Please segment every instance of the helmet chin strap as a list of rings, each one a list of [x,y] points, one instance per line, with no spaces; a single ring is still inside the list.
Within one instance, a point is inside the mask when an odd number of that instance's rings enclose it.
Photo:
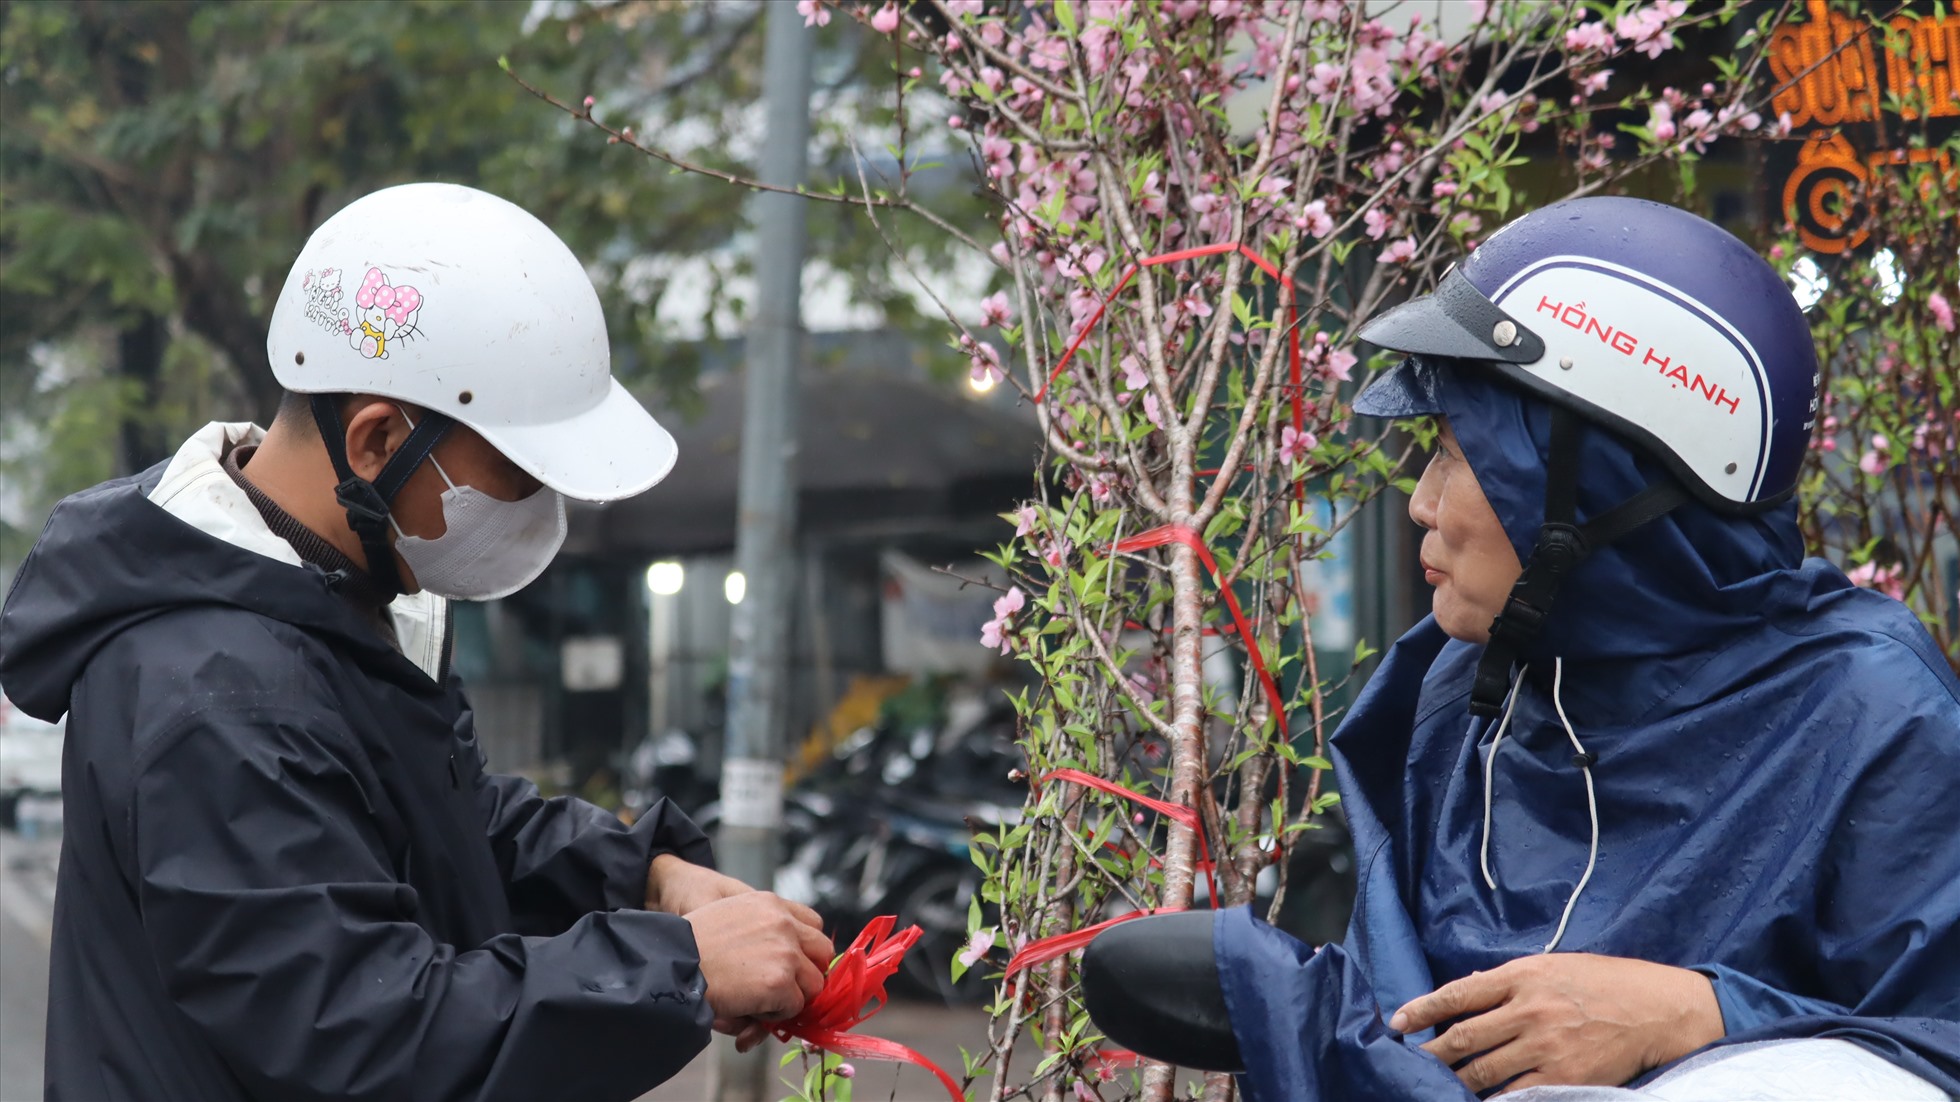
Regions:
[[[1531,553],[1500,614],[1491,625],[1490,639],[1477,665],[1469,707],[1473,715],[1496,717],[1502,713],[1514,666],[1523,659],[1535,641],[1564,581],[1590,554],[1689,500],[1688,491],[1676,480],[1666,477],[1583,525],[1575,524],[1580,432],[1585,424],[1577,414],[1561,406],[1553,406],[1543,523]]]
[[[335,499],[346,509],[349,528],[355,533],[364,551],[369,576],[383,592],[397,594],[405,591],[389,538],[392,501],[410,477],[454,425],[453,419],[430,409],[371,483],[353,472],[346,451],[344,426],[333,395],[313,394],[309,404],[339,481]]]

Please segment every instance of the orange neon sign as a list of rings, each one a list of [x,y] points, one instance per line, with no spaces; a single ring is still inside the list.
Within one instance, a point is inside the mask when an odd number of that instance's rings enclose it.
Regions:
[[[1916,163],[1938,163],[1946,187],[1960,186],[1951,153],[1942,150],[1905,148],[1884,134],[1888,120],[1913,121],[1950,134],[1954,124],[1932,120],[1960,120],[1960,16],[1900,15],[1881,25],[1832,9],[1826,0],[1807,0],[1807,21],[1786,23],[1771,34],[1768,60],[1778,88],[1769,110],[1790,116],[1793,131],[1807,134],[1781,190],[1782,209],[1793,216],[1806,247],[1830,255],[1858,248],[1870,234],[1858,211],[1858,196],[1882,169]]]

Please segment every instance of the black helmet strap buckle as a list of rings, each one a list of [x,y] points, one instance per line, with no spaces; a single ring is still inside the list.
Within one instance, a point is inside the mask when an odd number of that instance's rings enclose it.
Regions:
[[[399,594],[404,588],[389,539],[392,500],[455,423],[451,418],[430,409],[372,482],[358,476],[352,469],[346,452],[345,429],[334,395],[313,394],[309,404],[338,479],[335,498],[346,511],[349,527],[360,541],[367,563],[367,574],[384,593]]]
[[[1580,434],[1584,424],[1577,414],[1561,406],[1553,406],[1543,523],[1531,553],[1503,608],[1490,627],[1490,638],[1475,670],[1470,706],[1473,715],[1495,717],[1501,714],[1510,686],[1513,668],[1537,639],[1563,582],[1590,554],[1689,500],[1688,490],[1676,480],[1666,477],[1583,525],[1575,524]]]

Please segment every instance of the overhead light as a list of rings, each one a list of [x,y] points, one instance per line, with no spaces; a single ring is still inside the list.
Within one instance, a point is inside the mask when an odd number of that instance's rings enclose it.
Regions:
[[[727,600],[731,605],[739,605],[744,598],[746,591],[746,577],[740,570],[729,572],[724,581],[724,593]]]
[[[649,591],[657,595],[669,596],[679,593],[683,588],[685,577],[684,565],[677,561],[660,561],[650,565],[646,572],[646,585]]]
[[[984,394],[990,392],[997,384],[991,372],[984,372],[976,376],[969,375],[967,385],[975,394]]]

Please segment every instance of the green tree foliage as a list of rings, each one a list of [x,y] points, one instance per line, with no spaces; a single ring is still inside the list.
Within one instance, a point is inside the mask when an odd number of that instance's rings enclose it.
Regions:
[[[708,281],[706,298],[739,309],[744,206],[722,184],[662,167],[530,97],[500,70],[498,60],[572,101],[594,94],[603,113],[713,166],[740,173],[759,138],[760,21],[768,6],[757,2],[679,3],[672,0],[539,4],[462,0],[410,3],[165,1],[52,3],[14,1],[0,16],[0,415],[7,515],[38,519],[58,496],[163,458],[191,427],[213,418],[265,420],[279,395],[263,355],[266,322],[293,256],[314,227],[351,199],[384,185],[428,178],[470,184],[508,197],[547,220],[594,269],[614,335],[616,367],[630,382],[684,404],[702,352],[662,322],[661,304],[679,279]],[[883,244],[860,217],[812,218],[812,255],[849,276],[856,300],[881,307],[889,322],[917,320],[917,309],[893,278]],[[891,63],[851,36],[818,59],[819,165],[844,149],[844,127],[887,121],[890,109],[866,100],[860,74]],[[32,531],[6,532],[0,562],[16,561]]]

